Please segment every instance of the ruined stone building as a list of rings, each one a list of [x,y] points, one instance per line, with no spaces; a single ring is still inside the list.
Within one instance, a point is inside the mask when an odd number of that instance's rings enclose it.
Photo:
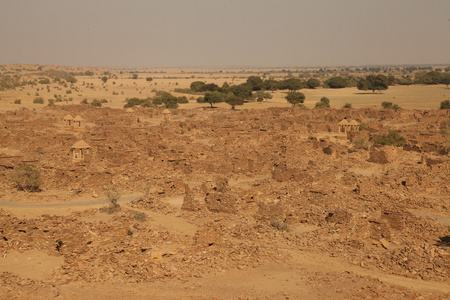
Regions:
[[[79,140],[81,141],[76,142],[70,149],[72,157],[72,161],[75,162],[83,161],[90,152],[91,148],[84,140]]]
[[[355,120],[351,120],[350,123],[347,119],[343,119],[342,121],[338,123],[338,132],[343,133],[358,131],[359,129],[360,124]]]
[[[162,112],[164,120],[165,121],[169,121],[171,118],[171,114],[170,110],[166,109],[165,108]]]
[[[73,120],[73,126],[74,130],[83,130],[84,126],[84,120],[80,117],[82,116],[77,115]]]
[[[71,129],[73,126],[74,121],[73,117],[69,114],[65,116],[63,120],[66,128]]]

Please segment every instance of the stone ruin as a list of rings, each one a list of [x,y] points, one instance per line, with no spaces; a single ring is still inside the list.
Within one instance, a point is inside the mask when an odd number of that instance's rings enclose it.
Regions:
[[[85,121],[78,115],[74,118],[69,114],[63,118],[66,130],[84,131]]]
[[[359,130],[359,128],[360,124],[355,120],[351,120],[350,123],[347,119],[343,119],[342,121],[338,123],[338,132],[343,133],[354,132]]]
[[[70,148],[73,162],[79,162],[85,160],[86,156],[90,154],[90,151],[92,147],[85,142],[84,140],[81,140],[77,142]]]
[[[165,108],[162,112],[164,121],[170,121],[171,119],[171,114],[170,110],[166,109]]]

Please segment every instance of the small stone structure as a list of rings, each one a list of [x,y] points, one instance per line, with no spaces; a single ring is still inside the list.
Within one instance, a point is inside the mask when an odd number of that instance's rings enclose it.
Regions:
[[[77,142],[70,148],[72,156],[72,161],[75,162],[83,161],[85,158],[90,152],[91,146],[90,146],[83,140],[81,140]]]
[[[65,127],[70,129],[74,126],[73,125],[74,118],[69,114],[65,116],[63,120],[65,124]]]
[[[83,130],[84,128],[84,120],[80,117],[82,116],[77,115],[73,120],[73,126],[74,130]]]
[[[165,108],[162,112],[164,119],[164,121],[169,121],[171,118],[171,114],[170,110],[166,109]]]
[[[343,133],[358,131],[359,129],[360,124],[355,120],[351,120],[350,123],[347,119],[343,119],[342,121],[338,123],[338,132]]]

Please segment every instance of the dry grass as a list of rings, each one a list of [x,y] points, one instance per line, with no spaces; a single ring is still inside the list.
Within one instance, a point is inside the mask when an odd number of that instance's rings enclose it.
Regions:
[[[104,88],[98,75],[105,70],[97,70],[97,74],[93,76],[77,76],[78,82],[73,85],[80,91],[72,90],[71,94],[66,95],[66,91],[71,87],[64,88],[54,83],[50,83],[50,92],[46,90],[47,85],[27,86],[13,90],[4,91],[0,92],[0,111],[14,110],[20,107],[25,107],[33,109],[41,109],[47,105],[47,100],[52,99],[55,94],[74,98],[71,103],[78,104],[86,97],[90,103],[93,99],[106,99],[110,102],[103,106],[118,108],[123,108],[125,98],[137,97],[142,98],[154,96],[154,90],[161,90],[173,92],[175,88],[189,88],[191,82],[199,80],[200,81],[213,82],[221,86],[225,82],[232,84],[239,84],[246,81],[246,78],[252,75],[262,76],[263,70],[253,70],[254,73],[243,73],[239,70],[227,70],[222,73],[217,73],[217,70],[187,70],[167,69],[162,73],[139,73],[139,79],[129,79],[130,74],[126,72],[122,74],[114,70],[110,72],[118,77],[118,79],[109,79]],[[312,108],[323,97],[328,97],[332,108],[340,108],[347,103],[351,103],[353,108],[374,107],[381,108],[381,103],[385,101],[394,103],[405,109],[438,109],[441,101],[450,99],[450,89],[443,85],[426,86],[414,85],[412,86],[394,86],[381,93],[365,93],[354,88],[336,89],[328,89],[318,88],[314,90],[306,89],[301,90],[306,96],[305,107]],[[238,109],[259,109],[276,106],[281,107],[290,107],[284,98],[286,91],[275,91],[273,99],[267,101],[246,103]],[[198,103],[194,100],[190,100],[190,103],[181,105],[180,108],[194,108],[208,105]],[[36,96],[36,92],[45,100],[44,104],[32,104],[33,100]],[[36,75],[21,75],[25,78],[36,78]],[[199,74],[189,74],[188,71],[207,72]],[[153,82],[147,82],[145,77],[154,77]],[[218,107],[230,108],[228,104],[222,103]],[[14,104],[15,99],[21,99],[21,104]],[[285,76],[285,74],[277,74],[271,73],[272,76]],[[88,88],[87,84],[94,84],[94,89]],[[65,105],[65,102],[59,102],[55,105]],[[174,93],[177,97],[185,94]],[[189,99],[193,95],[185,95]]]

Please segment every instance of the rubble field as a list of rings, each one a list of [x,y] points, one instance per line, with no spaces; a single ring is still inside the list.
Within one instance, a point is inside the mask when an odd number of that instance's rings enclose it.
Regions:
[[[167,299],[362,299],[449,299],[450,293],[450,112],[445,110],[319,109],[282,108],[239,110],[201,108],[172,110],[170,114],[158,108],[140,108],[132,110],[70,105],[48,107],[37,112],[25,108],[0,114],[0,298],[17,299],[144,298]],[[25,164],[39,170],[42,181],[39,192],[20,191],[10,177]],[[384,145],[374,141],[390,131],[394,131],[406,139],[401,145]],[[360,129],[345,133],[339,132],[338,125],[343,119],[356,121]],[[65,117],[81,116],[82,126],[77,130],[66,125]],[[89,150],[76,157],[73,145],[81,145]],[[107,193],[108,189],[120,192],[116,204]]]

